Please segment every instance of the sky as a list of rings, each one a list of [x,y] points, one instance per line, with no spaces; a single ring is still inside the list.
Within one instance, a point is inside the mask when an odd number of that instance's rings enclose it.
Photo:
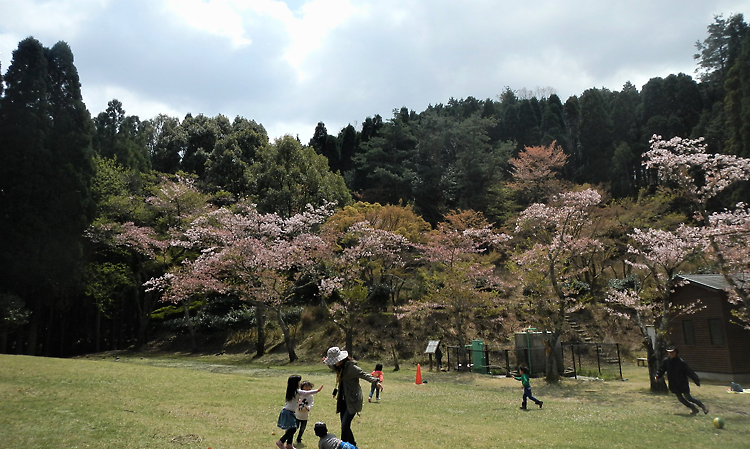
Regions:
[[[592,87],[619,91],[628,80],[639,89],[650,79],[680,72],[696,77],[695,43],[707,38],[707,28],[717,15],[750,14],[750,0],[459,0],[0,0],[0,70],[5,74],[19,42],[32,35],[47,48],[62,40],[70,44],[81,81],[84,100],[93,117],[104,111],[112,98],[121,101],[126,114],[149,119],[161,113],[182,119],[186,114],[251,118],[265,127],[271,140],[289,133],[307,144],[319,121],[334,135],[350,123],[359,130],[364,119],[379,114],[387,121],[402,106],[420,112],[428,106],[468,97],[496,99],[507,88],[523,92],[556,93],[563,101]]]

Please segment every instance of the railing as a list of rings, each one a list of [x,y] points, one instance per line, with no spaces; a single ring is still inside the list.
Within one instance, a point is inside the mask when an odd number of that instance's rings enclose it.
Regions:
[[[580,376],[587,377],[610,378],[622,379],[622,364],[619,343],[562,343],[559,350],[563,367],[560,372],[565,376],[578,378]],[[544,348],[493,349],[485,347],[481,352],[481,358],[474,357],[474,351],[470,347],[446,346],[447,362],[438,367],[459,372],[468,371],[479,373],[512,376],[520,364],[528,364],[530,350],[544,351]],[[533,373],[545,372],[544,368],[535,367]],[[478,359],[482,360],[482,365],[474,362]]]

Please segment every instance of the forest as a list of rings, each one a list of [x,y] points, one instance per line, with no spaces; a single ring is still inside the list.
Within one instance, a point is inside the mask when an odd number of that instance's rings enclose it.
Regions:
[[[310,307],[339,330],[349,348],[356,346],[355,331],[370,314],[388,315],[395,324],[412,314],[449,309],[452,323],[445,337],[461,344],[477,336],[476,313],[491,320],[517,308],[532,313],[534,323],[559,337],[565,314],[593,304],[634,321],[645,335],[645,324],[664,330],[677,313],[667,298],[677,272],[724,273],[745,323],[749,289],[736,276],[747,271],[750,161],[750,35],[742,14],[715,17],[704,40],[696,43],[696,77],[682,73],[652,78],[639,89],[628,81],[619,92],[593,87],[564,101],[554,93],[503,88],[495,99],[450,99],[417,112],[406,107],[394,108],[391,118],[374,115],[330,134],[321,120],[308,143],[289,135],[271,141],[261,123],[243,117],[159,116],[145,120],[128,114],[116,98],[94,117],[85,106],[71,48],[63,41],[49,48],[32,37],[20,42],[0,83],[0,279],[0,353],[60,356],[144,346],[157,330],[172,329],[192,338],[215,330],[254,329],[258,355],[266,351],[265,331],[270,324],[281,329],[290,360],[296,359],[294,328]]]

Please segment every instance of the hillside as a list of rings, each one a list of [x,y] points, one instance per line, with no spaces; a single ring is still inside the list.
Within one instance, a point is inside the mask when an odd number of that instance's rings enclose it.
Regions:
[[[382,361],[386,367],[394,368],[395,364],[394,353],[400,363],[427,363],[428,359],[424,352],[429,340],[440,340],[444,351],[447,346],[455,346],[457,342],[450,317],[446,310],[437,308],[424,311],[398,319],[391,313],[370,314],[361,321],[361,331],[355,336],[353,353],[357,359],[367,361]],[[619,344],[622,358],[628,360],[640,355],[642,349],[639,331],[629,321],[609,316],[603,309],[589,308],[571,314],[564,328],[563,342]],[[535,327],[534,318],[520,309],[513,311],[494,309],[481,309],[475,313],[474,320],[469,326],[467,345],[474,338],[481,339],[495,360],[502,355],[497,353],[507,349],[513,358],[514,333],[528,327]],[[299,324],[293,328],[296,344],[296,352],[301,362],[313,362],[322,358],[329,346],[344,346],[345,337],[342,331],[333,323],[324,319],[319,308],[309,308],[303,313]],[[198,335],[198,354],[229,354],[255,356],[256,334],[254,330],[205,333]],[[190,352],[189,336],[181,333],[165,332],[160,334],[142,350],[149,353],[170,352]],[[268,363],[287,363],[288,359],[281,332],[276,322],[268,321],[266,355],[261,358]]]

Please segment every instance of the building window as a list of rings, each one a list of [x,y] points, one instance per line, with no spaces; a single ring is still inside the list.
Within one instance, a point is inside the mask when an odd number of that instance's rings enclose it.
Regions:
[[[686,345],[695,345],[695,337],[694,332],[693,325],[692,321],[688,320],[682,320],[683,336],[685,346]]]
[[[717,318],[708,320],[710,339],[711,345],[723,345],[725,344],[722,320]]]

